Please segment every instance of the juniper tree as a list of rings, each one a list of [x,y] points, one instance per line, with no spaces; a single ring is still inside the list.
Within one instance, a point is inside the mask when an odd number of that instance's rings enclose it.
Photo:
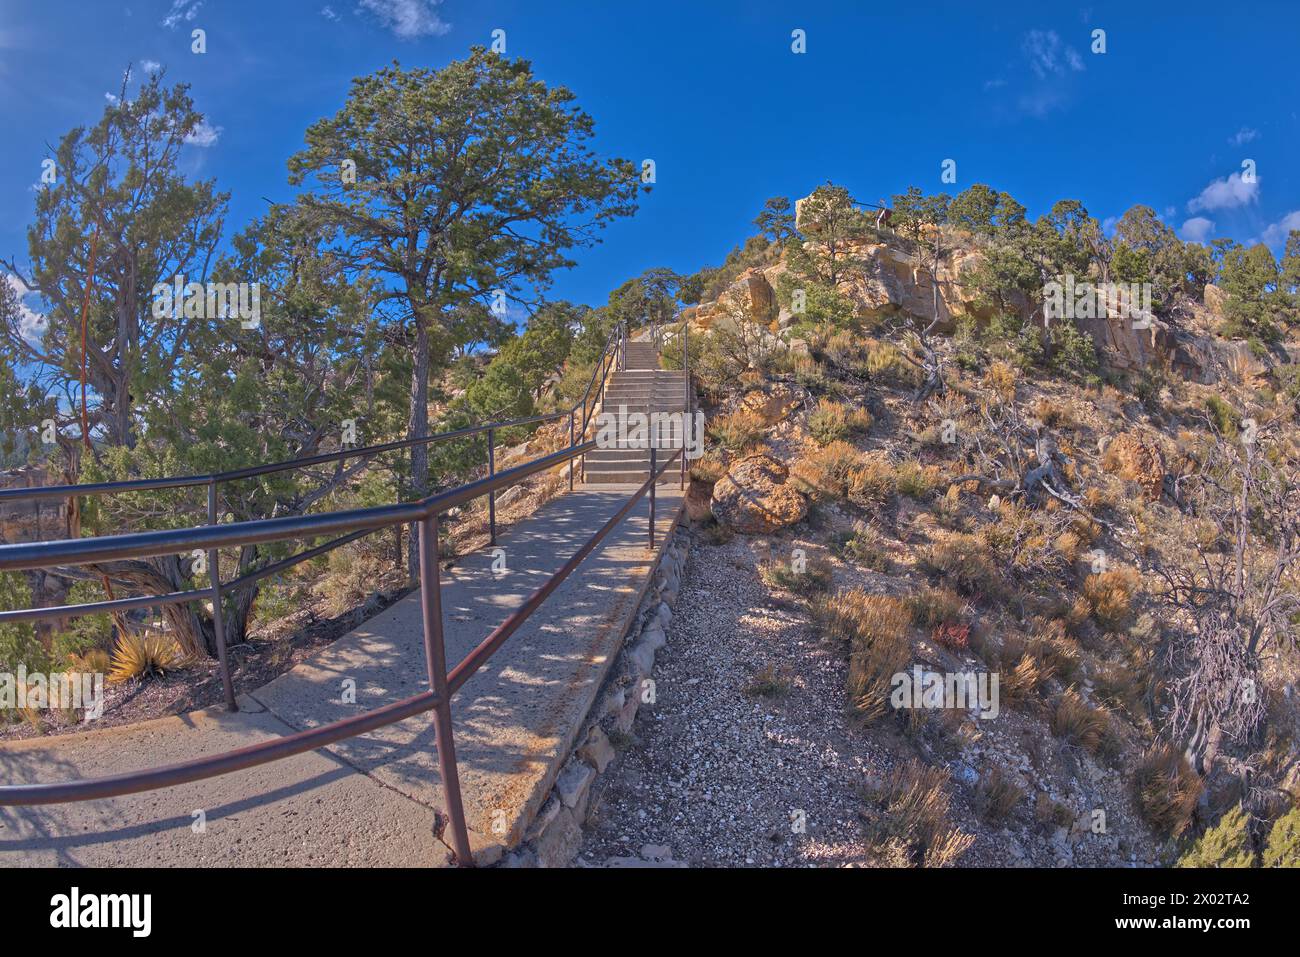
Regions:
[[[477,46],[468,57],[438,70],[392,66],[355,80],[341,110],[307,128],[306,147],[289,160],[291,183],[309,185],[299,204],[333,232],[331,250],[355,274],[370,274],[382,283],[378,308],[412,356],[406,435],[415,439],[429,434],[429,375],[444,365],[456,338],[457,308],[473,300],[501,308],[507,298],[526,303],[556,270],[573,264],[568,252],[595,242],[595,232],[616,217],[633,213],[639,184],[633,165],[624,159],[600,159],[588,145],[594,131],[591,117],[574,105],[574,96],[566,87],[550,87],[534,77],[528,61],[508,59]],[[423,495],[430,487],[427,449],[416,445],[410,456],[411,492]],[[413,568],[418,546],[414,534],[409,549]]]

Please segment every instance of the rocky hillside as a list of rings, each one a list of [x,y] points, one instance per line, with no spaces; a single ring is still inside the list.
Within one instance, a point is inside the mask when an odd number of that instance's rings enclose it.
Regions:
[[[855,864],[1161,865],[1227,846],[1269,863],[1297,831],[1296,660],[1298,395],[1290,364],[1300,350],[1285,334],[1261,344],[1224,335],[1226,294],[1214,284],[1165,300],[1143,322],[1110,313],[1064,321],[1044,317],[1043,297],[1028,293],[991,298],[976,280],[996,251],[970,233],[944,226],[918,241],[872,229],[840,245],[833,282],[810,280],[807,257],[828,252],[815,236],[761,258],[719,293],[684,313],[708,421],[709,447],[692,471],[693,569],[709,569],[708,593],[740,595],[757,586],[783,621],[793,614],[814,647],[842,662],[841,699],[818,707],[846,710],[861,744],[886,756],[849,786],[862,850]],[[798,656],[746,640],[747,665],[774,720],[808,708]],[[970,680],[971,699],[953,697]]]

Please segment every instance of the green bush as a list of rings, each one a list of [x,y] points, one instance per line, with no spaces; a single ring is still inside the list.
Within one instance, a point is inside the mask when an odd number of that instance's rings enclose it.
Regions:
[[[1263,855],[1263,866],[1268,867],[1278,867],[1293,868],[1300,867],[1300,806],[1297,806],[1273,823]]]
[[[1240,807],[1234,807],[1220,819],[1214,827],[1206,831],[1178,860],[1177,866],[1181,868],[1248,868],[1254,866],[1255,857],[1250,842],[1247,817]]]

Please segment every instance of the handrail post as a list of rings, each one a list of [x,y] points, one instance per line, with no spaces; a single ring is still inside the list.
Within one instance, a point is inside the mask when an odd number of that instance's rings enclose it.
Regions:
[[[576,407],[570,411],[570,451],[575,447],[575,415]],[[573,458],[569,459],[569,490],[573,492],[574,486],[574,474],[575,466]]]
[[[650,448],[650,477],[649,500],[649,549],[653,551],[655,544],[655,515],[656,499],[655,494],[657,482],[656,467],[656,448],[652,441]]]
[[[683,349],[683,366],[685,383],[684,390],[684,417],[682,433],[683,441],[681,463],[681,475],[679,483],[681,489],[685,490],[687,467],[686,442],[687,430],[692,427],[691,416],[691,396],[689,354],[689,320],[683,315],[682,345]]]
[[[587,409],[588,397],[584,394],[583,403],[582,432],[581,438],[585,443],[586,429],[588,418],[588,413]],[[581,457],[581,478],[585,484],[585,451]]]
[[[491,489],[488,494],[490,545],[496,545],[495,489]],[[488,457],[488,474],[489,480],[495,476],[494,435],[495,430],[490,427],[487,431]]]
[[[431,514],[420,521],[419,539],[421,603],[427,669],[430,686],[438,701],[432,713],[441,777],[450,825],[455,862],[462,866],[474,866],[467,832],[454,745],[444,642],[438,562],[438,519],[436,514]]]
[[[208,562],[211,586],[212,613],[215,643],[217,651],[227,711],[235,712],[239,710],[235,696],[231,677],[225,640],[219,562],[219,549],[213,548],[208,550]],[[218,505],[216,480],[213,478],[208,481],[208,517],[209,525],[215,526],[217,522]]]

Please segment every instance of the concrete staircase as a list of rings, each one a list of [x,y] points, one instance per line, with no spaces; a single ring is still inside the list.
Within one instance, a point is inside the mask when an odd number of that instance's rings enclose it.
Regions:
[[[658,350],[652,341],[631,341],[626,344],[626,366],[611,376],[600,410],[608,414],[669,412],[681,413],[685,404],[685,377],[683,372],[660,370]],[[585,482],[597,485],[641,483],[649,477],[650,457],[649,448],[632,448],[623,443],[619,447],[598,449],[586,455]],[[672,438],[661,442],[657,453],[661,461],[682,445],[680,426]],[[661,475],[660,482],[678,481],[679,465],[675,463]]]

